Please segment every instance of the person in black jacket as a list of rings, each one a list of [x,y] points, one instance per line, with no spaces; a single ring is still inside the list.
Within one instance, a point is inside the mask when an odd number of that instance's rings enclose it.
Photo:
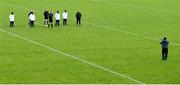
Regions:
[[[44,25],[47,26],[48,26],[49,13],[48,11],[44,11]]]
[[[168,48],[169,42],[165,36],[163,40],[162,38],[162,41],[160,43],[162,47],[162,60],[165,61],[167,60],[168,54]]]
[[[53,14],[50,10],[49,17],[49,22],[48,27],[54,28],[53,27]]]
[[[77,21],[76,22],[77,27],[78,25],[81,26],[81,20],[82,14],[78,11],[76,14],[76,19]]]

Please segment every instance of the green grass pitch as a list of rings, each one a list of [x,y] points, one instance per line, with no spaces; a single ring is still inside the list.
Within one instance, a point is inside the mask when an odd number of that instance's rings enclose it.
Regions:
[[[0,0],[0,75],[0,83],[35,83],[50,84],[54,83],[65,84],[133,84],[139,83],[150,84],[159,83],[157,84],[171,83],[176,84],[180,83],[180,8],[180,0]],[[56,9],[62,13],[65,8],[69,14],[68,26],[55,27],[52,29],[43,26],[43,10],[51,10],[55,13]],[[163,36],[167,36],[170,42],[169,51],[168,62],[162,62],[161,53],[160,41]],[[34,10],[36,17],[36,22],[35,29],[26,28],[27,22],[27,15],[30,10]],[[75,14],[79,10],[83,16],[82,24],[81,28],[75,25]],[[8,15],[13,11],[15,15],[15,28],[13,29],[9,28],[9,22]]]

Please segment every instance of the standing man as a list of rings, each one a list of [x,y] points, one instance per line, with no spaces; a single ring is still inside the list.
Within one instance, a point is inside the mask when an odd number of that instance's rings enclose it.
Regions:
[[[53,27],[53,14],[50,10],[49,17],[49,22],[48,27],[54,28]]]
[[[65,9],[62,15],[63,17],[63,25],[66,26],[67,24],[68,14],[66,10]]]
[[[55,15],[56,23],[55,21],[55,26],[60,26],[60,14],[58,10]]]
[[[166,37],[165,36],[163,40],[162,38],[162,41],[160,43],[162,47],[162,60],[165,61],[167,60],[168,54],[168,47],[169,43]]]
[[[14,13],[12,11],[11,14],[9,16],[10,23],[10,27],[14,27]]]
[[[32,15],[32,11],[31,10],[28,14],[28,26],[25,27],[30,27],[31,23],[30,22],[30,18],[29,20],[31,13]]]
[[[44,11],[44,25],[47,26],[48,26],[48,23],[49,13],[46,9],[46,11]]]
[[[34,28],[35,16],[33,12],[29,15],[30,24],[31,25],[29,26]]]
[[[79,26],[77,25],[81,26],[81,18],[82,14],[78,11],[76,14],[76,25]]]

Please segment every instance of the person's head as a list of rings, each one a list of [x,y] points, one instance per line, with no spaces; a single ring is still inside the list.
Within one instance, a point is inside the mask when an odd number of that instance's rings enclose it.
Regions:
[[[11,12],[12,15],[15,13]]]
[[[32,14],[34,14],[33,10],[31,13]]]
[[[59,11],[56,12],[59,13]]]
[[[67,10],[64,10],[64,12],[67,12]]]
[[[165,38],[164,36],[164,40],[167,40],[166,36]]]

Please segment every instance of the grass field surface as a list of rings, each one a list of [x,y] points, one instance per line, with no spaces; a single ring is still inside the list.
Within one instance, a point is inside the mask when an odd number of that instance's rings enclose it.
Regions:
[[[139,83],[144,84],[170,84],[168,83],[176,84],[180,83],[180,35],[180,4],[180,0],[0,0],[0,83],[40,83],[44,84],[46,83],[50,84],[54,83],[67,84],[133,84]],[[62,13],[66,9],[69,14],[68,26],[53,27],[53,29],[43,26],[43,14],[44,10],[48,10],[54,13],[58,10]],[[165,35],[170,42],[169,51],[168,62],[162,62],[160,41]],[[30,10],[33,10],[36,16],[36,23],[35,28],[27,28],[28,19],[27,16]],[[83,14],[82,21],[82,27],[75,26],[75,14],[78,10]],[[15,26],[13,29],[9,27],[9,14],[13,11],[15,15]]]

